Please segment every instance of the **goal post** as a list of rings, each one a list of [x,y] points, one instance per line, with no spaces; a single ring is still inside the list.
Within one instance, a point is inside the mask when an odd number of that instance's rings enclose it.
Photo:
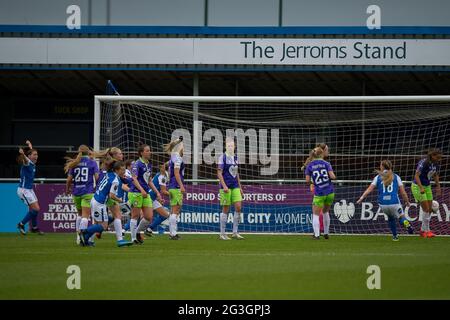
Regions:
[[[135,159],[137,142],[147,143],[152,149],[153,175],[158,171],[158,165],[168,160],[168,155],[163,153],[161,145],[182,134],[185,144],[186,181],[187,189],[180,218],[179,230],[187,232],[219,232],[218,216],[221,210],[218,199],[219,193],[216,175],[218,157],[223,153],[226,136],[235,137],[240,162],[239,173],[244,189],[243,213],[240,228],[243,232],[274,233],[311,233],[311,209],[312,195],[300,169],[310,150],[318,143],[326,143],[330,149],[329,160],[338,178],[334,183],[336,196],[331,212],[331,233],[360,234],[389,233],[386,217],[379,210],[375,192],[359,206],[356,201],[373,178],[381,160],[387,159],[393,162],[395,171],[404,181],[412,206],[405,209],[414,227],[419,229],[421,214],[410,190],[410,186],[417,164],[428,148],[440,148],[444,154],[440,171],[442,196],[434,198],[439,202],[439,211],[432,214],[431,226],[437,234],[450,234],[450,157],[450,96],[343,96],[253,97],[225,96],[221,97],[189,96],[95,96],[94,129],[94,149],[101,149],[114,146],[121,148],[127,158]]]

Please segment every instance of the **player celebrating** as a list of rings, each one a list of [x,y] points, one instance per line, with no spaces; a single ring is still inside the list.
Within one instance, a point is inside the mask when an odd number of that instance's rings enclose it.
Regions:
[[[306,181],[309,185],[311,181],[314,185],[313,212],[313,228],[314,232],[313,239],[318,240],[320,239],[320,215],[322,210],[323,215],[324,231],[324,238],[329,239],[329,233],[330,221],[329,210],[334,200],[334,189],[331,180],[337,179],[329,162],[323,160],[325,152],[320,146],[313,149],[311,155],[313,160],[308,164],[305,171]]]
[[[153,216],[152,202],[149,194],[150,190],[154,191],[158,200],[162,202],[160,193],[159,192],[154,185],[151,179],[151,172],[152,166],[150,162],[151,155],[151,151],[149,146],[145,144],[139,144],[138,151],[139,159],[134,162],[132,169],[132,176],[133,182],[130,187],[130,192],[128,193],[129,203],[131,206],[131,211],[130,230],[133,243],[138,244],[142,244],[143,242],[140,232],[145,230],[152,220]],[[137,222],[139,218],[142,210],[143,216],[138,227]]]
[[[99,169],[97,164],[89,155],[91,151],[87,145],[80,145],[78,149],[78,155],[74,158],[66,158],[67,160],[64,170],[68,175],[66,182],[66,194],[70,194],[70,190],[73,183],[73,189],[72,193],[74,202],[78,212],[78,215],[76,220],[77,244],[80,244],[80,229],[86,229],[88,226],[88,219],[90,215],[90,203],[94,193],[94,183],[98,182],[99,174]]]
[[[171,210],[171,213],[169,217],[169,227],[170,235],[169,239],[174,240],[179,240],[180,238],[177,232],[177,217],[180,213],[183,200],[183,195],[186,191],[183,183],[185,166],[182,158],[184,149],[183,138],[181,135],[178,139],[172,141],[168,144],[164,144],[164,151],[168,153],[171,157],[169,163],[169,194]]]
[[[102,233],[108,226],[107,200],[110,198],[120,203],[121,199],[117,196],[118,192],[121,188],[122,182],[121,178],[124,178],[125,170],[125,164],[121,161],[112,161],[106,164],[106,168],[110,169],[100,182],[94,196],[91,201],[91,215],[95,223],[85,230],[81,230],[81,242],[83,246],[93,246],[93,242],[90,241],[96,233]],[[120,236],[117,240],[117,247],[129,246],[133,243],[122,239],[121,231]]]
[[[376,187],[378,191],[378,202],[383,213],[385,213],[388,217],[388,221],[393,237],[393,241],[398,241],[396,222],[397,217],[399,220],[400,224],[407,228],[409,234],[413,234],[413,229],[409,222],[405,217],[398,195],[400,193],[407,207],[410,205],[409,200],[401,179],[398,175],[394,173],[392,163],[388,160],[383,160],[380,164],[380,170],[377,170],[378,175],[375,177],[370,185],[356,203],[360,204]]]
[[[220,240],[231,240],[226,234],[225,231],[229,210],[231,205],[234,205],[235,211],[233,218],[233,233],[232,238],[240,240],[245,239],[238,232],[238,225],[241,217],[241,213],[243,194],[238,172],[238,159],[234,152],[235,152],[235,146],[234,139],[227,139],[226,144],[226,152],[219,157],[218,164],[217,175],[219,180],[220,190],[220,203],[222,207],[222,212],[220,216]]]
[[[413,182],[411,188],[414,198],[420,205],[423,211],[423,215],[420,236],[426,238],[434,237],[435,235],[430,229],[429,225],[431,217],[433,197],[430,180],[433,179],[436,184],[436,194],[439,198],[441,195],[441,189],[439,181],[439,164],[442,159],[442,152],[438,149],[430,149],[428,152],[426,157],[420,160],[417,166]]]
[[[26,235],[25,224],[31,221],[31,226],[30,231],[43,236],[43,232],[40,231],[37,225],[37,218],[40,209],[38,200],[33,189],[34,180],[36,169],[36,163],[38,159],[38,153],[36,149],[33,149],[31,142],[27,139],[26,143],[28,147],[28,151],[25,151],[21,148],[19,148],[19,155],[17,159],[18,164],[21,166],[20,171],[20,183],[17,192],[17,194],[22,201],[28,206],[28,211],[22,221],[18,223],[17,227],[22,235]]]
[[[153,190],[150,191],[150,196],[153,202],[153,207],[154,213],[156,210],[157,215],[154,215],[152,223],[148,227],[145,233],[146,235],[151,236],[154,230],[169,217],[169,213],[163,205],[163,203],[161,203],[157,200],[157,196]],[[169,196],[169,192],[167,190],[167,182],[169,177],[165,169],[166,163],[160,164],[160,172],[156,174],[152,181],[154,185],[159,192],[164,195]]]

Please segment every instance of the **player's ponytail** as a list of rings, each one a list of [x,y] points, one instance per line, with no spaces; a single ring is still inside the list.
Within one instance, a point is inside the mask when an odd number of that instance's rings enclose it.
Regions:
[[[308,157],[305,161],[301,168],[301,171],[304,171],[309,164],[313,159],[313,150],[311,150]]]
[[[325,149],[329,147],[324,143],[320,143],[316,145],[316,147],[312,150],[311,150],[308,157],[305,161],[301,168],[301,171],[304,171],[309,164],[311,162],[316,158],[323,158],[324,152],[325,154]]]
[[[67,173],[72,169],[78,166],[81,161],[83,156],[89,156],[91,152],[91,151],[88,146],[84,145],[80,145],[78,149],[78,153],[76,157],[75,158],[65,157],[66,161],[64,168],[65,173]]]
[[[108,148],[100,151],[90,150],[90,155],[92,158],[101,159],[107,158],[110,154],[112,148]]]
[[[392,162],[388,160],[382,160],[381,163],[381,168],[382,166],[383,170],[375,170],[377,174],[379,174],[382,178],[383,183],[385,186],[389,186],[393,181],[394,177],[393,168]]]
[[[174,140],[167,144],[164,144],[163,147],[164,152],[165,152],[170,155],[171,155],[172,152],[176,152],[179,153],[183,147],[182,140],[183,142],[183,138],[181,135],[179,138]]]
[[[313,158],[322,158],[324,153],[324,151],[321,147],[317,147],[312,150],[312,154]]]

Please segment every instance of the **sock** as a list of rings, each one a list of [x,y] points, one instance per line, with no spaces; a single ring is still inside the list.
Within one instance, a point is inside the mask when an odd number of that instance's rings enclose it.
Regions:
[[[150,221],[149,221],[144,218],[139,222],[139,224],[137,230],[137,232],[141,232],[145,230],[148,226],[150,223]]]
[[[33,229],[36,228],[37,228],[37,217],[39,212],[35,210],[31,210],[30,212],[31,216],[31,224]]]
[[[313,215],[313,225],[314,235],[315,237],[319,237],[320,235],[320,217],[318,215],[314,214]]]
[[[421,231],[427,232],[428,230],[429,232],[429,225],[430,213],[426,212],[423,212],[422,222]]]
[[[115,218],[113,224],[114,222],[114,227],[117,241],[119,241],[123,240],[122,233],[122,223],[121,219]]]
[[[165,220],[168,219],[161,216],[162,215],[156,214],[158,215],[154,216],[152,223],[148,226],[149,229],[154,230]]]
[[[389,217],[388,219],[388,223],[391,230],[393,236],[396,237],[397,235],[396,219],[392,217]]]
[[[426,231],[430,231],[430,226],[431,214],[430,212],[426,214]]]
[[[323,214],[323,218],[324,230],[324,234],[329,234],[330,220],[330,216],[328,212],[324,213]]]
[[[95,236],[95,233],[102,233],[104,229],[102,225],[100,224],[94,224],[90,226],[86,229],[85,235],[85,239],[91,241],[91,237]]]
[[[130,221],[128,221],[123,227],[125,231],[129,231],[130,229]]]
[[[175,236],[177,233],[177,215],[175,214],[170,214],[169,219],[169,231],[171,236]]]
[[[82,218],[80,222],[80,231],[85,230],[88,228],[89,220],[86,218]]]
[[[221,235],[225,235],[226,224],[228,216],[229,215],[225,213],[221,213],[220,218],[220,233]]]
[[[89,242],[95,242],[95,234],[93,234],[93,235],[89,237]]]
[[[234,234],[238,232],[238,226],[240,218],[240,214],[239,212],[235,212],[233,218],[233,234]]]
[[[27,213],[21,222],[24,225],[30,221],[32,217],[31,212],[31,210],[27,212]]]
[[[81,216],[77,216],[76,221],[76,231],[79,232],[80,230],[80,225],[82,217]]]
[[[137,220],[135,219],[131,219],[130,221],[130,225],[131,239],[132,241],[136,240],[137,226]]]

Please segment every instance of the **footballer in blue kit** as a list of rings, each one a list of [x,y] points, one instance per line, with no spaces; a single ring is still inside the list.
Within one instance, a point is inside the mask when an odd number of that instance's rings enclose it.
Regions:
[[[43,236],[43,232],[40,231],[37,225],[38,224],[37,219],[40,209],[38,200],[33,189],[36,169],[36,163],[38,159],[38,153],[36,149],[33,149],[31,142],[27,139],[26,143],[29,149],[25,151],[21,148],[19,148],[19,155],[17,159],[18,163],[20,166],[20,182],[17,191],[18,196],[28,208],[28,210],[24,218],[17,225],[18,230],[22,235],[26,235],[25,225],[31,222],[31,227],[29,231]]]
[[[400,193],[404,201],[406,206],[410,205],[408,196],[406,192],[401,178],[393,172],[393,166],[390,160],[383,160],[380,164],[380,169],[376,171],[379,174],[375,177],[370,185],[359,199],[358,198],[357,204],[359,204],[376,188],[378,192],[378,203],[383,213],[387,215],[388,219],[388,223],[392,233],[393,241],[397,241],[399,240],[397,232],[396,221],[399,220],[400,224],[404,226],[411,235],[414,232],[412,227],[406,218],[398,194]]]
[[[99,183],[94,196],[91,201],[91,216],[94,222],[94,224],[84,230],[81,230],[81,244],[84,246],[93,246],[93,236],[97,233],[101,233],[108,228],[108,214],[107,201],[110,199],[120,202],[122,200],[117,196],[122,186],[122,182],[121,178],[124,178],[125,170],[125,164],[121,161],[113,161],[106,166],[109,166],[107,173]],[[122,234],[120,228],[120,236],[117,240],[117,246],[121,247],[130,245],[133,243],[122,239]]]
[[[157,198],[156,193],[152,190],[149,194],[153,202],[153,206],[154,214],[152,223],[148,227],[145,233],[146,235],[151,236],[153,232],[157,227],[163,223],[165,224],[170,214],[160,201]],[[167,172],[165,169],[167,163],[164,163],[159,166],[160,171],[154,176],[152,181],[156,189],[163,195],[169,196],[169,191],[168,193],[167,186],[169,177]]]

